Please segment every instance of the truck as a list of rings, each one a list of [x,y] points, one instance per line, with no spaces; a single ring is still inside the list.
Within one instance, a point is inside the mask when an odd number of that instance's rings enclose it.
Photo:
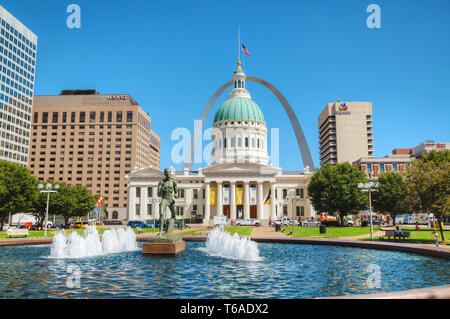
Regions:
[[[37,217],[31,214],[25,213],[19,213],[11,216],[11,220],[9,224],[9,226],[18,226],[18,221],[19,223],[21,228],[35,226],[37,226]],[[50,228],[54,225],[51,221],[47,221],[47,227]]]
[[[227,216],[214,216],[213,218],[214,226],[218,226],[222,225],[224,226],[228,225]]]

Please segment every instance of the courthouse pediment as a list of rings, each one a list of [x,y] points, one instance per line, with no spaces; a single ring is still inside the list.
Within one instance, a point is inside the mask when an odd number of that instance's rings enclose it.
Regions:
[[[148,168],[142,168],[134,171],[129,174],[128,177],[159,177],[164,178],[164,172],[161,170],[150,167],[146,167]]]

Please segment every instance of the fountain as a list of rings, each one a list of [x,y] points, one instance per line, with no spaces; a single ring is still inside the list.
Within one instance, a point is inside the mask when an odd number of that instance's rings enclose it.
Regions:
[[[125,229],[111,229],[104,232],[101,239],[95,226],[87,226],[84,232],[84,236],[80,236],[77,232],[72,232],[69,237],[66,237],[65,231],[63,230],[56,234],[52,242],[50,257],[53,258],[80,258],[137,250],[136,236],[132,229],[128,227]]]
[[[247,237],[240,237],[236,232],[232,235],[220,228],[216,228],[211,230],[208,236],[205,247],[200,248],[198,249],[212,256],[219,256],[224,258],[245,260],[248,261],[259,261],[263,259],[259,255],[259,250],[256,242],[252,241]]]

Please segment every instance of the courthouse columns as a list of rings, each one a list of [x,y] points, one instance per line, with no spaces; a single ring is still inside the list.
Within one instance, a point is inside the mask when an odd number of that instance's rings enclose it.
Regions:
[[[244,219],[249,219],[250,217],[250,204],[249,197],[250,199],[249,188],[249,184],[248,182],[244,182]]]
[[[136,196],[136,187],[129,187],[129,195],[128,193],[129,198],[128,217],[129,221],[130,219],[134,219],[135,217],[136,211],[135,213],[136,206],[135,202]]]
[[[230,193],[231,191],[230,197],[231,195],[230,206],[230,219],[232,220],[236,220],[236,184],[235,182],[231,182],[230,184],[231,188]]]
[[[205,206],[204,219],[203,224],[208,225],[209,227],[210,221],[210,183],[208,182],[206,183],[205,184]]]
[[[273,183],[271,183],[270,188],[271,186],[271,191],[270,189],[271,195],[270,199],[271,211],[271,219],[272,221],[276,219],[277,219],[276,213],[275,200],[275,192],[276,192],[275,188],[275,184]]]
[[[152,213],[152,218],[155,219],[155,218],[159,218],[159,206],[160,202],[157,202],[153,204]],[[154,198],[158,198],[157,191],[158,187],[157,186],[153,186],[155,187],[152,187],[152,197]]]
[[[257,185],[257,218],[258,220],[262,220],[263,218],[264,198],[263,200],[263,182],[258,182]]]
[[[146,187],[140,187],[140,196],[141,194],[140,201],[140,217],[141,219],[145,219],[147,218],[148,206],[147,208],[148,200],[148,188]]]
[[[216,215],[219,216],[223,216],[223,186],[221,181],[219,182],[217,182],[217,211]]]

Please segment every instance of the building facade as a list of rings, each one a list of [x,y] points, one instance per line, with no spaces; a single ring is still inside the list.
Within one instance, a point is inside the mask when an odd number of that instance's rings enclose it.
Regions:
[[[407,168],[411,164],[413,159],[420,158],[424,154],[432,150],[450,150],[450,143],[435,143],[432,141],[427,141],[413,148],[394,149],[391,154],[379,158],[369,157],[363,157],[353,162],[357,167],[364,172],[369,179],[377,179],[382,173],[389,172],[395,172],[403,174]]]
[[[58,95],[46,96],[35,96],[34,101],[29,162],[29,169],[40,180],[62,181],[68,184],[86,186],[91,192],[103,195],[103,202],[108,208],[108,218],[126,219],[126,207],[128,199],[126,174],[140,167],[150,167],[159,168],[160,154],[160,137],[151,130],[151,119],[130,95],[100,95],[94,90],[67,90]]]
[[[373,157],[373,135],[372,112],[372,104],[369,102],[349,102],[337,101],[332,103],[328,103],[318,118],[319,134],[320,162],[321,166],[328,163],[336,163],[347,162],[352,163],[356,160],[363,157]]]
[[[37,36],[0,5],[0,79],[1,83],[0,94],[0,159],[17,163],[27,167],[28,160],[29,146],[31,124],[31,118],[35,78],[37,40]]]
[[[239,64],[233,76],[234,86],[227,99],[219,108],[214,117],[212,136],[211,164],[196,171],[191,171],[187,168],[182,171],[173,171],[173,178],[178,182],[179,196],[176,200],[177,210],[177,218],[187,218],[194,222],[211,225],[215,216],[227,216],[233,225],[237,220],[252,218],[260,220],[262,224],[267,224],[272,220],[286,216],[299,221],[315,216],[307,194],[307,185],[312,174],[307,167],[304,171],[284,172],[279,168],[268,164],[267,141],[267,128],[264,116],[260,108],[251,98],[245,87],[245,75]],[[158,182],[164,178],[162,170],[149,167],[133,171],[128,177],[129,193],[128,219],[149,220],[159,216],[159,206],[157,192]]]

